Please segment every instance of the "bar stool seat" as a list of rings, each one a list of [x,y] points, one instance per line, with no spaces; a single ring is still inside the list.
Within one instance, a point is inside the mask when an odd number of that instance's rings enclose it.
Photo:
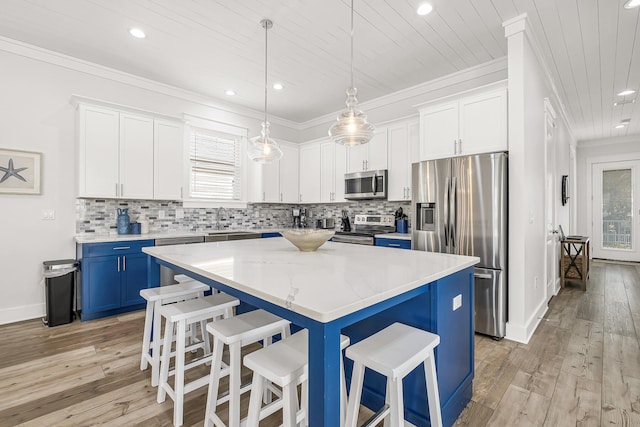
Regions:
[[[399,323],[394,323],[381,331],[347,348],[345,356],[354,361],[353,371],[348,403],[346,427],[356,427],[363,383],[365,367],[373,370],[387,377],[386,403],[382,410],[377,413],[365,425],[376,425],[379,421],[388,417],[390,424],[384,425],[399,426],[405,425],[404,414],[402,379],[420,365],[424,365],[431,426],[442,427],[442,422],[434,355],[434,350],[440,341],[440,337],[432,333]]]
[[[157,312],[162,305],[204,296],[204,292],[210,289],[208,286],[202,283],[194,281],[186,281],[175,285],[164,286],[144,289],[140,290],[140,296],[147,301],[143,337],[141,356],[140,369],[145,370],[150,363],[152,368],[151,383],[154,387],[158,385],[159,374],[161,338],[160,334],[161,326],[161,317]]]
[[[239,300],[225,293],[218,293],[213,295],[161,306],[158,312],[165,320],[165,331],[163,341],[157,399],[158,403],[164,402],[167,394],[174,402],[174,412],[173,423],[177,427],[183,424],[183,413],[184,395],[207,384],[208,374],[185,385],[185,371],[208,362],[212,359],[208,335],[205,331],[206,321],[210,319],[214,320],[222,317],[226,319],[233,315],[233,307],[239,305]],[[204,347],[204,356],[185,364],[185,352],[191,350],[185,346],[187,326],[195,327],[195,323],[200,323]],[[173,371],[169,369],[171,354],[171,344],[173,340],[174,328],[176,329],[175,367]],[[175,375],[173,388],[167,381],[170,375]]]
[[[283,427],[294,427],[300,423],[307,424],[308,404],[308,331],[305,329],[268,347],[249,354],[244,359],[244,365],[253,371],[253,387],[250,396],[249,410],[246,427],[258,427],[260,421],[280,409],[283,409]],[[263,407],[260,393],[264,380],[268,380],[282,388],[282,398],[272,402]],[[342,354],[340,360],[341,390],[341,425],[344,425],[346,406],[346,387]],[[340,349],[344,350],[350,343],[348,336],[340,335]],[[301,402],[298,406],[297,389],[298,384],[302,384]]]
[[[263,310],[259,309],[216,322],[207,324],[206,330],[213,336],[213,355],[204,423],[205,426],[226,426],[216,413],[217,407],[225,402],[229,402],[229,409],[228,423],[229,427],[238,427],[240,423],[240,396],[252,388],[252,384],[241,385],[241,348],[264,339],[264,346],[269,345],[272,337],[279,334],[284,338],[290,335],[290,322]],[[220,378],[229,375],[229,393],[219,395],[219,386]],[[223,349],[225,345],[229,345],[229,366],[224,366],[222,362]],[[262,387],[260,393],[265,392]]]

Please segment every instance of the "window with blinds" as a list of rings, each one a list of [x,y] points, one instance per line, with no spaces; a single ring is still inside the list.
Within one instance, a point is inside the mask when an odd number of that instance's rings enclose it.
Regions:
[[[233,135],[225,134],[198,128],[192,128],[190,135],[190,197],[196,199],[227,200],[233,201],[241,199],[241,138]]]

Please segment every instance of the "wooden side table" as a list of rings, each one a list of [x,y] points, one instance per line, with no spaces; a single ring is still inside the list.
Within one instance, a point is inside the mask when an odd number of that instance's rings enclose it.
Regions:
[[[561,269],[560,273],[561,279],[561,287],[565,287],[565,281],[570,280],[579,281],[582,285],[582,289],[586,291],[586,283],[589,275],[590,249],[589,237],[571,238],[567,238],[561,240]]]

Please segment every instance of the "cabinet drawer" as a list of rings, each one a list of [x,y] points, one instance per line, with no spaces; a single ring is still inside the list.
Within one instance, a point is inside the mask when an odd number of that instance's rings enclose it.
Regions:
[[[111,255],[115,255],[136,253],[140,253],[143,247],[154,246],[154,240],[133,240],[131,241],[97,243],[83,244],[82,253],[83,257],[93,257]]]
[[[411,249],[411,241],[409,240],[398,239],[376,238],[375,241],[375,245],[378,246],[398,248],[405,249]]]

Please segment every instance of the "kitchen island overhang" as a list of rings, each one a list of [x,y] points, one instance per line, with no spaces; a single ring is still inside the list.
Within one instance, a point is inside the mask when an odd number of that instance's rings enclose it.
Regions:
[[[157,262],[235,296],[251,305],[265,309],[309,330],[310,426],[337,426],[339,398],[333,391],[339,387],[339,335],[341,331],[350,337],[354,343],[398,320],[441,335],[441,343],[435,351],[444,425],[452,424],[470,399],[473,374],[473,266],[479,259],[470,257],[327,242],[316,252],[300,252],[283,238],[145,248],[150,263]],[[424,388],[424,372],[416,369],[405,382],[405,417],[415,425],[427,425],[428,413],[425,391],[418,388],[421,381]],[[362,403],[375,410],[384,399],[384,382],[380,388],[380,378],[368,374]],[[455,297],[462,299],[460,307],[454,308]],[[346,373],[350,376],[350,363]]]

